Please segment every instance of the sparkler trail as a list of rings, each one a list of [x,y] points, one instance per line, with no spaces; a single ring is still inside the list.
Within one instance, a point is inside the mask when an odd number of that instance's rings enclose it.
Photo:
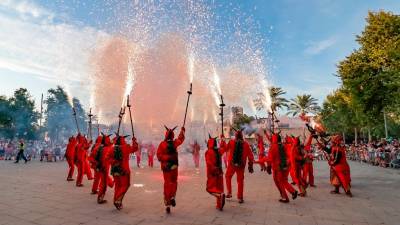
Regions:
[[[192,82],[194,92],[190,114],[195,113],[189,117],[193,121],[204,122],[205,118],[212,118],[216,122],[220,94],[223,93],[227,106],[244,106],[245,110],[253,113],[253,106],[248,99],[256,98],[258,93],[263,93],[267,97],[263,102],[266,108],[270,108],[268,75],[267,56],[264,50],[268,39],[260,34],[260,27],[251,15],[244,15],[239,7],[202,0],[126,1],[109,0],[105,2],[108,7],[106,16],[98,25],[106,34],[94,44],[89,63],[92,73],[89,77],[93,82],[93,93],[90,104],[97,112],[102,111],[102,122],[115,123],[121,101],[125,103],[128,93],[132,96],[132,105],[137,106],[133,112],[138,135],[148,128],[150,118],[154,126],[164,124],[171,126],[179,124],[185,107],[187,84]],[[101,11],[106,9],[99,9],[93,4],[94,11]]]

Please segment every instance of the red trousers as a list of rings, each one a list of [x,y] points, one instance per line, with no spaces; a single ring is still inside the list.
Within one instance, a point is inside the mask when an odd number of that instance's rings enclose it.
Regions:
[[[178,169],[173,169],[175,170],[167,171],[163,171],[164,185],[164,199],[165,205],[169,205],[170,204],[170,200],[176,196],[177,187],[178,183],[177,184],[178,173]]]
[[[350,190],[350,184],[351,180],[350,175],[350,171],[348,170],[337,170],[337,169],[333,171],[335,172],[337,177],[338,177],[341,184],[343,188],[346,192]]]
[[[302,193],[306,186],[306,183],[304,179],[303,178],[302,173],[302,169],[301,165],[297,164],[293,165],[290,171],[290,172],[293,182],[297,183],[295,184],[299,187],[300,193],[301,191]]]
[[[141,157],[140,155],[136,155],[137,167],[140,167]]]
[[[98,172],[99,180],[99,184],[98,197],[99,199],[103,199],[107,190],[107,184],[108,172],[106,171],[100,171]]]
[[[216,197],[216,207],[219,208],[221,207],[221,200],[220,202],[221,194],[225,193],[224,192],[224,185],[223,180],[223,176],[222,174],[220,175],[208,175],[207,178],[207,186],[206,188],[207,192]]]
[[[123,199],[130,186],[130,174],[126,174],[128,175],[118,176],[114,176],[115,187],[114,196],[114,202],[118,201],[122,203],[122,199]]]
[[[305,163],[303,167],[303,180],[307,183],[311,185],[314,185],[314,179],[313,170],[313,166],[312,162],[310,163]]]
[[[288,179],[289,171],[287,170],[282,170],[284,171],[278,170],[273,170],[273,177],[275,184],[277,187],[279,191],[282,198],[285,199],[289,199],[287,194],[286,191],[289,191],[290,193],[294,193],[295,191],[291,184],[288,183]]]
[[[88,162],[82,161],[84,162],[77,162],[78,173],[76,182],[77,186],[78,184],[82,184],[83,179],[83,175],[86,174],[87,178],[92,181],[93,177],[90,166]]]
[[[228,165],[228,167],[225,175],[228,194],[232,194],[232,188],[231,181],[234,174],[236,173],[238,187],[237,198],[239,199],[243,199],[244,180],[244,175],[245,167],[236,167],[232,165]]]
[[[149,155],[148,158],[148,166],[152,168],[154,165],[154,156],[153,155]]]
[[[99,172],[95,170],[94,174],[94,178],[92,186],[92,192],[95,193],[98,191],[99,187],[100,178],[101,174]]]
[[[75,167],[74,160],[67,160],[67,161],[69,168],[68,177],[66,178],[72,178],[74,173]]]

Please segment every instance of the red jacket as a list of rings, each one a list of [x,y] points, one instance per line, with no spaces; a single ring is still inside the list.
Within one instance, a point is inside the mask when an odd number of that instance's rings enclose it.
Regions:
[[[185,138],[184,133],[185,133],[184,129],[182,129],[177,139],[173,139],[173,135],[173,131],[169,130],[172,134],[168,133],[168,130],[166,136],[166,139],[159,144],[157,151],[157,157],[160,162],[162,171],[168,171],[177,168],[178,164],[178,156],[177,147],[181,145],[184,141]],[[168,150],[168,143],[172,143],[172,149]]]
[[[214,149],[214,142],[216,142],[216,139],[212,138],[208,140],[207,146],[208,148],[205,154],[205,158],[207,169],[207,176],[209,177],[223,174],[222,165],[222,156],[225,150],[226,149],[221,148],[221,146],[217,149],[217,153]],[[222,143],[224,143],[223,140]],[[219,156],[217,154],[218,152]]]
[[[69,140],[69,141],[66,148],[65,156],[67,160],[74,160],[75,154],[75,150],[77,143],[76,139],[73,137],[72,136]]]
[[[119,145],[115,144],[113,150],[109,151],[107,155],[111,165],[111,171],[112,175],[123,175],[130,174],[130,169],[129,162],[130,154],[134,153],[134,152],[138,151],[138,145],[135,138],[132,141],[132,146],[126,143],[124,137],[120,136]],[[119,159],[118,154],[121,154]]]
[[[250,146],[247,141],[243,140],[242,152],[241,161],[239,166],[237,167],[243,168],[246,166],[247,162],[248,159],[249,161],[249,165],[252,165],[254,161],[254,157],[252,152]],[[227,146],[229,164],[234,165],[234,156],[236,144],[237,140],[235,138],[234,140],[230,140]]]

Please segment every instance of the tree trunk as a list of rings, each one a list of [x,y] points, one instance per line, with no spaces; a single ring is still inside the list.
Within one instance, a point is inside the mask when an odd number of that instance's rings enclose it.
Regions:
[[[357,146],[357,138],[358,140],[357,132],[357,128],[354,128],[355,136],[355,140],[354,141]]]
[[[368,128],[368,143],[369,143],[372,141],[371,138],[372,140],[370,128]]]
[[[346,137],[344,132],[342,132],[343,140],[344,143],[346,143]]]

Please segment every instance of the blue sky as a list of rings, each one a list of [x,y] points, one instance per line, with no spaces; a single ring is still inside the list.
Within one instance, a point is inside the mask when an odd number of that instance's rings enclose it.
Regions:
[[[260,34],[270,41],[262,48],[267,56],[265,63],[270,69],[270,79],[274,85],[280,86],[288,92],[287,97],[292,97],[298,94],[307,93],[311,94],[322,102],[325,96],[339,86],[339,79],[334,76],[336,69],[336,64],[358,46],[354,37],[362,31],[368,11],[385,10],[400,14],[400,4],[398,0],[302,0],[224,0],[214,1],[221,5],[231,5],[240,9],[245,14],[252,15],[260,26]],[[65,80],[46,75],[53,73],[67,74],[69,80],[78,80],[79,73],[87,69],[85,65],[72,62],[66,62],[60,67],[58,58],[63,59],[65,54],[73,54],[73,49],[91,48],[90,38],[101,35],[97,29],[104,29],[104,22],[113,16],[107,8],[119,1],[35,0],[2,0],[0,4],[0,27],[7,27],[0,30],[0,37],[3,41],[0,45],[0,94],[10,96],[15,88],[26,87],[38,101],[41,93],[58,84],[63,84]],[[61,37],[66,41],[62,45],[53,43]],[[70,47],[66,43],[74,44],[78,40],[77,45]],[[222,11],[217,13],[225,14],[230,12]],[[74,57],[84,57],[84,55],[74,55]],[[45,30],[54,29],[54,33]],[[62,22],[63,26],[56,26]]]

